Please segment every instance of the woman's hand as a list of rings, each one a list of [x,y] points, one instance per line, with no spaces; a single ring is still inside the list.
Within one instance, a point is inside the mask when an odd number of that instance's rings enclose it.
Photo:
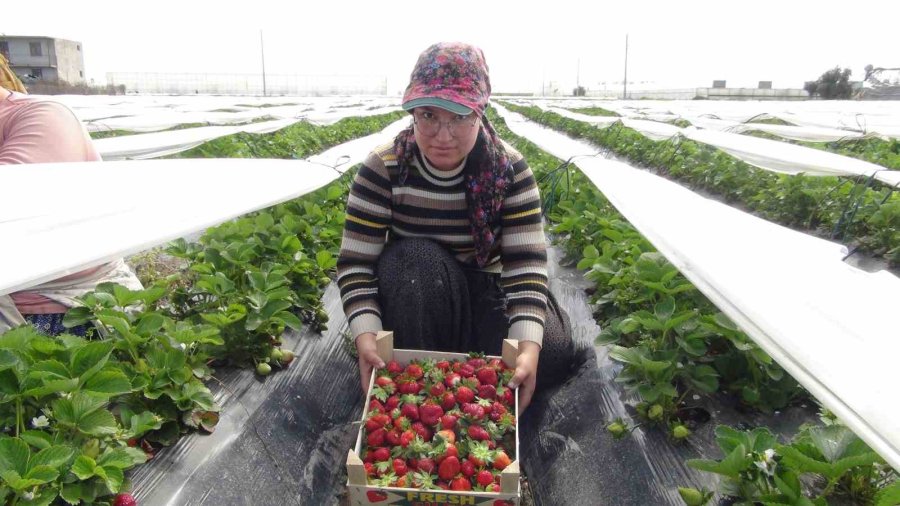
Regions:
[[[356,338],[355,343],[358,354],[358,358],[361,383],[361,387],[364,394],[367,393],[371,374],[373,368],[381,368],[385,366],[383,360],[377,355],[376,348],[376,333],[362,333]]]
[[[519,404],[518,415],[522,414],[530,403],[535,390],[539,355],[541,348],[537,343],[530,341],[518,341],[519,353],[517,360],[515,373],[508,385],[509,389],[519,387]]]

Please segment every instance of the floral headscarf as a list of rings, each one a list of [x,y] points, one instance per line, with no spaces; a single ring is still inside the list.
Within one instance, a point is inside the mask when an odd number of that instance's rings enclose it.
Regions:
[[[426,104],[445,108],[462,106],[475,112],[482,120],[478,139],[466,167],[465,184],[471,231],[475,246],[476,261],[480,267],[486,265],[496,240],[491,227],[498,220],[506,191],[513,182],[513,170],[507,154],[494,129],[484,114],[489,101],[491,89],[487,65],[482,52],[479,48],[463,43],[439,43],[431,46],[420,55],[403,98],[403,106],[407,111]],[[417,149],[413,128],[410,126],[395,137],[394,148],[400,168],[399,183],[404,185],[408,171]]]

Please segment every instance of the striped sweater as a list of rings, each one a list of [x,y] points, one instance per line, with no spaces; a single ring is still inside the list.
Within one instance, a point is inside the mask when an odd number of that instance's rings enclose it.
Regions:
[[[444,245],[464,268],[478,269],[470,228],[464,185],[463,165],[452,171],[441,171],[432,167],[417,152],[403,187],[398,184],[399,169],[392,144],[384,144],[370,154],[355,177],[348,199],[346,219],[337,267],[338,279],[344,310],[353,336],[383,330],[374,267],[387,241],[392,238],[423,237]],[[505,197],[500,219],[494,230],[496,240],[488,263],[482,270],[501,273],[500,283],[507,297],[507,313],[510,321],[509,338],[542,343],[547,294],[546,244],[542,224],[539,190],[531,170],[522,156],[510,146],[503,143],[514,169],[514,180]]]

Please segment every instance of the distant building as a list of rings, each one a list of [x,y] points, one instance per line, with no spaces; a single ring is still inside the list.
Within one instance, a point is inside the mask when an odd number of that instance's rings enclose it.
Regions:
[[[0,36],[0,50],[9,60],[11,69],[21,78],[28,80],[54,82],[62,80],[72,84],[85,83],[82,46],[80,42],[56,38],[39,36]]]

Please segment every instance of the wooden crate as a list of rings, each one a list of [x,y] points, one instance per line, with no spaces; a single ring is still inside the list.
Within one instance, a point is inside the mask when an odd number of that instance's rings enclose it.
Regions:
[[[518,416],[516,420],[515,454],[517,459],[501,472],[500,493],[439,490],[423,490],[411,488],[379,487],[368,485],[361,453],[364,447],[364,425],[365,417],[369,410],[369,402],[375,378],[375,371],[373,369],[355,448],[349,451],[347,460],[348,486],[350,504],[354,506],[387,505],[433,506],[456,505],[487,506],[519,506],[521,495],[519,461]],[[394,359],[405,366],[412,360],[433,359],[440,360],[468,360],[468,354],[412,350],[393,349],[393,332],[379,332],[376,341],[378,355],[386,363]],[[501,358],[508,367],[515,368],[518,352],[518,342],[506,339],[503,344],[502,357],[487,357],[488,359]],[[518,413],[518,392],[515,392],[516,411]]]

